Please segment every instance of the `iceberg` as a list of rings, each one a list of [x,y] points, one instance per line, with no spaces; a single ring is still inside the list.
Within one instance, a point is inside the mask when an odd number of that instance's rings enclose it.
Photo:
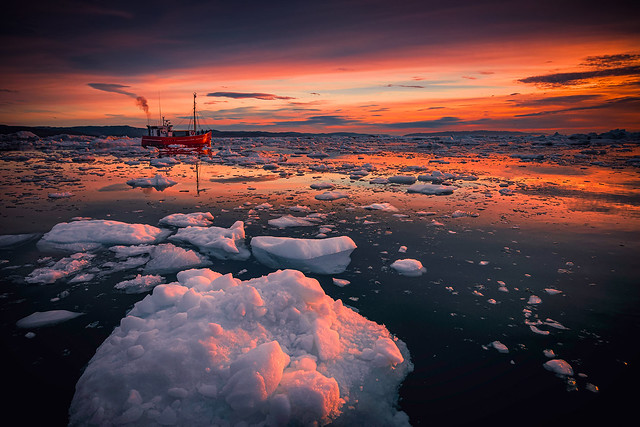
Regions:
[[[169,187],[177,184],[177,182],[170,179],[166,177],[161,174],[156,174],[156,176],[152,178],[135,178],[128,181],[125,183],[133,187],[139,187],[148,188],[152,187],[159,191],[163,191],[165,189]]]
[[[391,264],[391,268],[392,268],[402,275],[413,277],[421,276],[422,274],[426,272],[426,268],[422,264],[420,261],[413,259],[402,259],[398,260]]]
[[[352,239],[346,236],[334,237],[320,240],[314,239],[300,239],[284,237],[262,236],[252,237],[251,246],[253,254],[258,261],[271,268],[294,268],[306,272],[322,274],[338,274],[344,272],[351,260],[349,255],[357,247]]]
[[[398,386],[413,368],[405,343],[391,335],[385,327],[369,320],[325,294],[318,281],[294,270],[277,271],[266,276],[244,281],[205,268],[177,273],[178,282],[158,286],[133,308],[98,349],[78,381],[69,412],[69,425],[111,424],[243,425],[409,425],[407,414],[397,410]]]

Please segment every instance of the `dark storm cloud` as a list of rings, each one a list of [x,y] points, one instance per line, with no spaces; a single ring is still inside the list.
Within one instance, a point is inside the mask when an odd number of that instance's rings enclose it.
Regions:
[[[211,93],[208,93],[207,96],[212,97],[223,97],[237,99],[252,99],[250,98],[265,100],[285,100],[296,99],[292,97],[281,96],[265,93],[255,93],[233,92],[215,92]]]
[[[640,54],[625,53],[623,54],[606,55],[596,56],[591,56],[587,57],[581,65],[600,68],[619,67],[627,65],[631,65],[634,63],[640,62]]]
[[[596,70],[546,74],[548,75],[533,76],[525,78],[519,80],[519,82],[530,84],[535,84],[545,86],[568,86],[581,84],[588,80],[597,78],[626,76],[635,77],[640,77],[640,65],[629,66]]]
[[[537,37],[592,33],[605,34],[637,35],[638,2],[612,2],[605,7],[591,7],[580,0],[540,0],[536,2],[517,0],[462,1],[408,0],[390,6],[387,0],[328,0],[320,2],[280,1],[206,2],[198,0],[185,0],[180,2],[113,0],[103,7],[96,1],[65,0],[54,2],[47,0],[34,0],[27,2],[11,2],[3,6],[4,21],[0,28],[0,56],[12,59],[3,63],[3,67],[36,70],[44,67],[52,71],[88,70],[115,75],[127,75],[197,66],[294,60],[300,62],[313,59],[343,60],[342,68],[352,68],[351,59],[373,55],[392,55],[402,50],[419,48],[422,54],[467,44],[526,40]]]
[[[589,101],[599,99],[603,97],[603,95],[595,94],[585,94],[581,95],[577,95],[555,96],[519,101],[515,105],[519,107],[537,107],[555,105],[564,105],[577,104],[585,101]]]

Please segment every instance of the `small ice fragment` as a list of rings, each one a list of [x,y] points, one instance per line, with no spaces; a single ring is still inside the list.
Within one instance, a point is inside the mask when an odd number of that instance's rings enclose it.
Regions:
[[[531,305],[538,304],[539,304],[543,301],[539,297],[535,295],[531,295],[526,303]]]
[[[544,351],[543,349],[543,354],[548,358],[555,358],[556,356],[555,352],[551,349],[545,349]]]
[[[408,249],[407,246],[403,246],[405,245],[401,246],[400,247],[398,250],[399,253],[406,253],[407,249]]]
[[[545,288],[544,290],[547,294],[552,295],[556,295],[562,293],[562,291],[555,289],[549,288]]]
[[[422,276],[421,275],[426,272],[426,268],[422,264],[420,261],[413,259],[402,259],[398,260],[391,264],[391,268],[395,269],[399,274],[412,277]]]
[[[496,340],[491,343],[491,346],[499,352],[502,353],[508,353],[509,351],[506,345],[505,345],[499,341]]]
[[[550,333],[549,331],[545,331],[541,330],[534,325],[529,325],[531,331],[537,334],[544,335],[549,335]]]
[[[339,191],[326,191],[325,193],[319,194],[315,196],[315,199],[320,200],[326,200],[330,201],[339,199],[344,198],[349,198],[349,195],[343,192]]]
[[[159,221],[159,224],[164,225],[168,225],[176,227],[201,226],[209,226],[214,219],[213,215],[209,212],[195,212],[190,214],[177,213],[166,216]]]
[[[74,196],[74,194],[70,192],[62,192],[58,193],[50,193],[49,192],[48,197],[54,199],[69,198],[73,196]]]
[[[66,321],[75,318],[84,314],[84,313],[73,312],[66,310],[50,310],[52,311],[40,312],[35,312],[17,321],[16,326],[20,328],[33,328],[52,325]]]
[[[552,372],[559,376],[573,376],[573,369],[569,363],[562,359],[553,359],[548,361],[543,364],[544,368]]]
[[[361,206],[365,209],[372,210],[378,210],[392,212],[397,212],[398,210],[396,207],[389,203],[385,202],[386,203],[373,203],[369,205],[363,206]]]
[[[340,287],[343,287],[350,284],[350,281],[345,279],[333,278],[332,277],[333,284]]]

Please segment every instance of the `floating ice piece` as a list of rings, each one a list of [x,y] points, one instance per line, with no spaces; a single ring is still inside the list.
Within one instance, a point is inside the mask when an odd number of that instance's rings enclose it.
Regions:
[[[476,213],[471,212],[467,212],[460,210],[455,210],[451,215],[452,218],[472,217],[477,217],[480,216]]]
[[[542,351],[546,358],[555,358],[556,356],[555,352],[551,349],[546,349]]]
[[[174,158],[168,157],[164,157],[166,158],[156,158],[151,160],[150,163],[151,166],[160,167],[167,167],[175,165],[180,163],[180,161]]]
[[[37,268],[25,278],[25,282],[33,284],[39,283],[42,284],[51,284],[60,279],[76,273],[89,266],[90,262],[94,255],[83,253],[77,253],[67,257],[63,258],[58,261],[51,267],[43,267]]]
[[[314,199],[321,200],[330,200],[328,201],[344,198],[349,198],[350,196],[346,193],[339,191],[335,190],[337,191],[327,191],[321,194],[316,195]]]
[[[302,271],[323,274],[338,274],[343,272],[351,261],[350,254],[357,247],[352,239],[346,236],[334,237],[320,240],[312,239],[300,239],[284,237],[258,236],[251,239],[251,247],[253,254],[259,262],[271,268],[294,268]]]
[[[385,184],[389,183],[389,180],[386,178],[380,177],[376,177],[378,178],[374,178],[369,181],[372,184]]]
[[[536,304],[540,304],[542,302],[541,298],[535,295],[530,295],[529,300],[528,298],[527,304],[532,305]]]
[[[407,188],[407,193],[417,193],[429,195],[443,195],[452,194],[457,188],[453,186],[440,185],[436,184],[414,184]]]
[[[509,352],[508,347],[499,341],[495,340],[497,341],[493,341],[490,345],[499,352],[502,353],[507,353]]]
[[[346,286],[350,284],[350,281],[345,279],[333,278],[332,279],[333,284],[337,286],[342,287]]]
[[[391,268],[395,269],[399,274],[412,277],[422,276],[421,275],[426,272],[426,268],[422,264],[420,261],[413,259],[403,259],[397,260],[391,264]]]
[[[397,176],[392,176],[388,178],[388,182],[390,183],[407,184],[412,184],[416,182],[416,178],[415,176],[405,175],[395,175]]]
[[[296,205],[294,206],[289,207],[289,210],[295,212],[300,212],[307,213],[311,211],[311,210],[308,206]]]
[[[282,228],[302,226],[311,226],[318,225],[313,221],[309,221],[308,219],[300,217],[296,217],[288,214],[281,217],[268,220],[268,224],[275,227]]]
[[[413,368],[405,344],[391,336],[385,327],[370,321],[326,295],[318,282],[297,271],[285,270],[244,282],[203,268],[178,273],[179,282],[158,286],[133,308],[98,349],[79,380],[69,411],[71,425],[133,423],[138,424],[227,425],[231,419],[237,424],[252,425],[409,425],[407,415],[395,409],[399,384]]]
[[[161,174],[157,174],[152,178],[135,178],[128,181],[125,183],[133,187],[139,187],[148,188],[152,187],[159,191],[163,191],[165,189],[169,187],[177,184],[177,182],[170,179],[166,177]]]
[[[90,220],[86,221],[76,221],[68,223],[60,223],[54,226],[49,232],[44,235],[37,245],[41,249],[76,251],[94,250],[104,246],[121,245],[130,245],[155,243],[167,236],[171,232],[143,224],[131,224],[108,220]]]
[[[499,190],[500,195],[511,196],[515,195],[515,194],[514,190],[506,188],[503,188]]]
[[[555,295],[563,293],[562,292],[562,291],[555,289],[549,288],[545,288],[544,290],[547,294],[551,295]]]
[[[29,234],[22,234],[4,235],[0,235],[0,248],[4,248],[22,245],[23,244],[34,239],[40,235],[37,233],[31,233]]]
[[[180,229],[175,235],[170,237],[170,241],[178,241],[187,242],[197,247],[202,252],[213,256],[219,259],[247,260],[250,256],[250,252],[245,248],[244,244],[245,234],[243,221],[236,221],[230,228],[212,227],[188,227]]]
[[[75,318],[84,314],[84,313],[73,312],[66,310],[50,310],[52,311],[40,312],[35,312],[17,321],[16,325],[20,328],[34,328],[53,325]]]
[[[155,246],[150,253],[151,257],[150,261],[145,266],[144,273],[157,273],[161,274],[174,272],[190,268],[211,266],[211,262],[203,256],[192,250],[185,249],[176,246],[170,243],[166,243]]]
[[[49,193],[48,196],[49,198],[56,199],[69,198],[74,196],[74,194],[70,192],[60,192],[58,193]]]
[[[143,276],[139,274],[134,279],[122,281],[116,284],[114,288],[119,290],[123,290],[127,293],[131,294],[134,293],[143,293],[148,291],[152,289],[156,286],[160,284],[164,281],[163,277],[158,275],[147,275]]]
[[[548,335],[551,333],[548,331],[541,330],[534,325],[529,325],[530,328],[532,332],[533,332],[540,335]]]
[[[562,359],[553,359],[548,361],[543,364],[544,368],[554,373],[559,376],[573,376],[573,369],[569,363]]]
[[[396,207],[389,203],[385,202],[383,203],[373,203],[369,205],[365,206],[361,206],[365,209],[372,210],[377,210],[393,212],[397,212],[398,210]]]
[[[313,189],[331,189],[335,188],[335,185],[331,183],[327,182],[321,182],[317,183],[314,183],[309,186]]]
[[[566,327],[560,323],[552,319],[548,318],[543,322],[543,323],[554,328],[562,330],[568,330],[570,329]]]
[[[159,225],[167,225],[177,227],[200,226],[210,226],[215,217],[209,212],[195,212],[190,214],[177,213],[166,216],[159,221]]]

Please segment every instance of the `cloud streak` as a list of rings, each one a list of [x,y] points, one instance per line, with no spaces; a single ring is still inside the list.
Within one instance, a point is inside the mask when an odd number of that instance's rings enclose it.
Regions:
[[[274,94],[262,93],[230,92],[213,92],[206,95],[212,97],[221,97],[237,99],[249,99],[272,100],[286,100],[297,99],[292,97],[275,95]]]

